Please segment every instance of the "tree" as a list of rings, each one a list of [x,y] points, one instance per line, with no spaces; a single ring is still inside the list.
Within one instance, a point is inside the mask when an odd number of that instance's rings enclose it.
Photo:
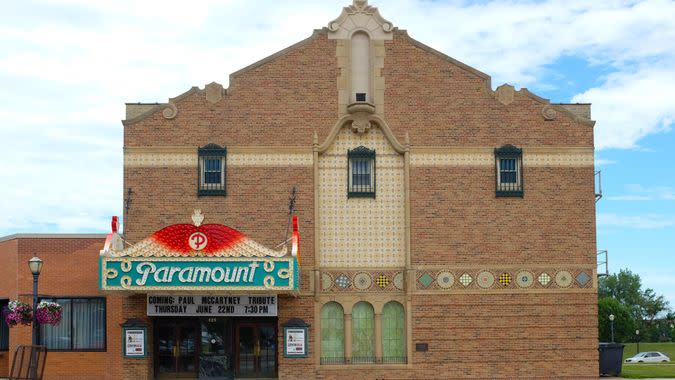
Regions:
[[[599,298],[610,297],[614,298],[621,303],[629,308],[634,318],[639,321],[646,320],[653,321],[655,317],[663,312],[669,311],[669,305],[663,296],[657,296],[653,289],[642,290],[641,277],[637,274],[633,274],[630,270],[622,269],[619,273],[610,275],[600,280],[598,292]]]
[[[614,341],[619,342],[624,342],[633,341],[635,337],[634,333],[636,324],[629,308],[613,297],[604,297],[599,300],[598,306],[599,326],[599,340],[605,342],[611,342],[611,322],[609,316],[611,314],[615,315],[614,323]]]

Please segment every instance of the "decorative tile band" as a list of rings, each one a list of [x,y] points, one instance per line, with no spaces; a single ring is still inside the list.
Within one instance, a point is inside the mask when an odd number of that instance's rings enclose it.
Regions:
[[[229,153],[227,157],[227,166],[269,166],[273,167],[288,166],[312,167],[313,163],[313,153]],[[416,153],[411,153],[411,166],[494,166],[494,155],[489,152],[477,152]],[[192,167],[197,166],[197,154],[181,152],[171,153],[155,153],[127,152],[124,156],[124,167],[157,167],[161,166],[180,167]],[[565,153],[561,152],[541,153],[528,153],[523,153],[523,165],[531,167],[569,167],[594,166],[594,156],[592,152],[580,153]],[[378,155],[378,167],[403,169],[397,158]],[[327,162],[322,162],[322,168],[331,168],[336,164]],[[335,157],[339,162],[341,157]]]
[[[357,270],[353,271],[321,271],[321,291],[330,293],[341,292],[400,292],[404,290],[404,275],[403,271],[389,270],[374,271]]]
[[[594,289],[595,285],[593,280],[594,270],[589,268],[569,268],[565,267],[533,268],[524,267],[517,269],[511,268],[443,268],[421,269],[416,270],[415,279],[415,287],[416,291],[458,292],[482,290],[489,291],[498,291],[507,290],[516,291],[581,289]]]
[[[228,153],[227,158],[227,166],[260,166],[273,167],[292,166],[311,167],[313,164],[313,157],[312,153]],[[198,162],[198,157],[196,153],[125,153],[124,158],[124,167],[158,167],[162,166],[179,167],[196,167]]]
[[[411,153],[411,166],[495,166],[494,154],[489,152],[481,153]],[[590,166],[594,166],[594,155],[592,152],[584,153],[527,153],[527,150],[523,154],[523,165],[526,167],[569,167]]]

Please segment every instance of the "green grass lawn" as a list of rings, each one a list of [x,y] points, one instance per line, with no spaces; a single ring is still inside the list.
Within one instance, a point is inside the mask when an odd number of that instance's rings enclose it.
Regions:
[[[675,378],[675,364],[623,364],[622,369],[621,377],[626,378],[644,379],[647,378]]]
[[[640,352],[651,351],[658,351],[663,353],[671,358],[671,362],[667,364],[623,364],[621,376],[625,378],[675,378],[675,343],[640,343]],[[637,353],[637,348],[635,343],[626,343],[624,348],[623,359],[633,356]]]

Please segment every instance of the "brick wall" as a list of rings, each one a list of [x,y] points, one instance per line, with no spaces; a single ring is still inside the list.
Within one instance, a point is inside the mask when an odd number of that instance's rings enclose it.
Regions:
[[[40,257],[44,263],[39,279],[39,295],[47,297],[106,297],[107,352],[49,352],[45,368],[45,379],[121,379],[121,331],[119,325],[121,318],[121,305],[122,297],[101,294],[98,289],[98,256],[105,239],[98,237],[90,238],[19,238],[0,243],[0,257],[11,265],[0,267],[0,297],[17,298],[32,305],[32,276],[27,265],[28,260],[34,256]],[[31,345],[31,326],[20,326],[10,329],[10,351],[0,358],[0,376],[8,373],[14,351],[18,345]],[[8,286],[7,282],[16,284],[15,290]]]
[[[437,378],[538,378],[545,377],[594,378],[597,374],[597,298],[592,286],[582,291],[572,289],[511,292],[412,294],[412,341],[429,343],[428,353],[414,353],[409,366],[354,366],[337,370],[314,366],[316,358],[285,360],[280,352],[279,378]],[[524,166],[524,198],[496,198],[494,166],[458,166],[412,166],[410,171],[411,253],[413,269],[422,266],[464,266],[535,265],[595,267],[595,236],[593,166]],[[322,143],[337,120],[335,41],[328,40],[323,30],[307,41],[277,57],[233,75],[228,94],[217,104],[208,103],[205,93],[198,90],[177,101],[178,115],[172,120],[163,119],[161,112],[125,126],[125,147],[161,146],[198,147],[212,142],[228,147],[302,147],[310,151],[314,130]],[[553,120],[545,120],[542,113],[545,102],[526,91],[516,92],[510,105],[499,103],[492,94],[488,77],[436,53],[410,39],[403,31],[396,31],[393,41],[385,41],[385,119],[400,143],[409,132],[412,150],[428,148],[493,148],[508,144],[527,147],[593,147],[593,128],[560,111]],[[264,245],[272,248],[283,239],[290,187],[299,187],[298,206],[302,237],[303,270],[314,268],[314,185],[312,167],[228,167],[227,197],[196,197],[197,168],[126,167],[124,187],[134,190],[125,236],[134,243],[166,225],[188,222],[192,209],[201,208],[208,223],[221,223],[237,229]],[[316,305],[313,297],[306,295],[280,301],[279,322],[297,316],[312,323]],[[134,362],[134,368],[125,362],[126,378],[148,376],[149,363]],[[126,316],[144,316],[143,300],[126,299]],[[310,335],[310,353],[314,354],[320,337]],[[309,290],[309,269],[303,272],[303,291]]]

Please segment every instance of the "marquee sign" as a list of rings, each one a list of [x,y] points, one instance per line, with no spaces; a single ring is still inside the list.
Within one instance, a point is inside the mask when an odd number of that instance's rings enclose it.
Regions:
[[[201,225],[204,217],[197,209],[192,217],[194,224],[179,224],[166,227],[140,242],[124,250],[121,236],[116,231],[116,220],[113,218],[113,233],[109,235],[100,257],[100,289],[105,290],[150,291],[155,290],[246,290],[293,291],[298,289],[299,270],[297,257],[298,243],[297,218],[294,217],[294,236],[291,254],[287,254],[285,248],[280,251],[269,249],[249,239],[240,232],[226,226],[217,224]]]
[[[147,316],[191,316],[212,317],[235,316],[251,316],[262,317],[277,316],[277,310],[278,300],[276,295],[210,295],[190,294],[154,295],[147,295]]]

